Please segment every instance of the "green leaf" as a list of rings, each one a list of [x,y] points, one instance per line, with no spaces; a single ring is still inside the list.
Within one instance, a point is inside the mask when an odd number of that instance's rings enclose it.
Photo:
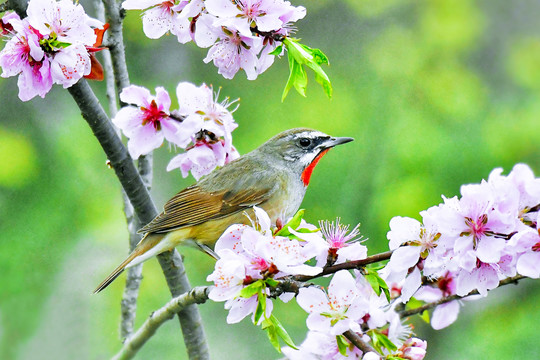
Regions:
[[[387,265],[385,264],[370,264],[368,268],[368,272],[381,270],[383,268]]]
[[[307,85],[307,75],[303,66],[305,65],[313,70],[315,74],[315,80],[322,85],[324,91],[330,99],[332,95],[332,87],[329,78],[322,68],[322,64],[329,64],[327,56],[319,49],[315,49],[299,43],[299,40],[286,37],[283,43],[287,50],[290,72],[289,78],[286,84],[282,97],[283,102],[292,86],[304,97]]]
[[[291,229],[296,230],[300,224],[302,219],[303,219],[305,211],[304,209],[299,209],[296,213],[276,234],[278,236],[287,236],[292,235],[289,230],[289,226]]]
[[[272,323],[271,319],[264,319],[261,323],[261,328],[262,330],[266,330],[269,327],[273,326],[273,321]]]
[[[364,276],[365,278],[370,284],[377,295],[378,297],[381,293],[381,289],[379,285],[378,279],[371,273],[369,273]]]
[[[388,288],[382,288],[383,291],[388,302],[390,302],[391,301],[390,292]]]
[[[264,294],[262,288],[258,293],[258,303],[254,316],[254,324],[257,324],[263,315],[265,315],[264,316],[266,320],[266,294]]]
[[[243,298],[249,298],[253,296],[258,293],[264,287],[263,280],[257,280],[257,281],[243,288],[240,292],[239,296]]]
[[[290,88],[294,86],[298,93],[305,97],[305,92],[307,85],[307,75],[303,67],[297,62],[289,56],[290,75],[283,94],[282,97],[282,102],[289,92]]]
[[[270,342],[276,350],[280,353],[281,353],[281,349],[280,346],[277,332],[275,326],[270,326],[266,328],[267,334]]]
[[[274,288],[278,286],[279,285],[279,281],[276,280],[272,278],[268,278],[266,279],[265,280],[266,284],[271,287],[275,287]]]
[[[273,323],[275,327],[277,335],[281,338],[282,338],[285,343],[289,346],[294,349],[298,349],[294,343],[292,339],[285,329],[279,321],[273,314],[270,319]]]
[[[426,310],[424,311],[419,315],[422,320],[428,324],[430,323],[430,316],[428,311]]]
[[[282,44],[277,47],[271,52],[268,54],[271,55],[277,56],[281,55],[281,54],[283,50],[283,46]]]
[[[423,305],[425,303],[413,297],[406,303],[406,309],[409,310],[417,308]],[[430,316],[428,311],[427,310],[420,313],[419,317],[424,321],[429,324],[430,322]]]
[[[313,229],[313,230],[306,228],[300,228],[295,230],[300,233],[315,233],[320,231],[320,228]]]
[[[310,49],[312,50],[312,54],[316,63],[320,65],[324,64],[328,64],[329,66],[329,61],[326,55],[319,49],[315,48],[316,49]]]
[[[379,296],[383,290],[386,298],[390,302],[390,294],[388,286],[384,280],[380,276],[376,270],[372,268],[366,268],[364,277],[370,284],[375,292]]]
[[[343,335],[338,335],[337,337],[336,335],[336,340],[338,347],[339,353],[344,356],[347,356],[347,349],[349,346],[349,344],[346,339]]]
[[[385,348],[391,352],[397,350],[397,346],[389,340],[389,338],[385,335],[375,330],[370,332],[372,336],[373,343],[376,348],[380,350],[381,350],[382,347]]]

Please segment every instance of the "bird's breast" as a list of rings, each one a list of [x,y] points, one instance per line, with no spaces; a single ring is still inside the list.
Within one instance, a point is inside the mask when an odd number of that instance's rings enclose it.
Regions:
[[[295,179],[281,179],[278,187],[273,196],[267,201],[259,206],[267,212],[274,226],[279,218],[284,223],[298,211],[303,200],[306,190],[305,186],[303,186],[302,182]]]

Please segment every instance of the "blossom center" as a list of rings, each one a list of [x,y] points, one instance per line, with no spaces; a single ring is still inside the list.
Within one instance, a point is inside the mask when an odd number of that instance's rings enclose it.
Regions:
[[[258,2],[257,2],[252,4],[248,4],[247,6],[243,6],[243,10],[244,16],[248,18],[251,21],[255,19],[256,17],[265,15],[265,13],[264,12],[259,10],[260,3]]]
[[[154,128],[157,131],[161,130],[161,120],[169,116],[163,111],[158,106],[155,100],[152,100],[147,108],[141,106],[141,109],[144,113],[144,117],[142,123],[143,126],[151,123]]]
[[[174,7],[175,5],[173,1],[165,1],[158,5],[159,6],[161,7],[163,12],[165,13],[169,13],[173,14],[174,11],[172,9],[173,5]]]
[[[474,240],[479,240],[482,236],[487,235],[489,230],[487,226],[488,218],[486,214],[484,214],[475,219],[468,217],[465,218],[465,222],[469,230],[461,234],[462,235],[473,236]]]

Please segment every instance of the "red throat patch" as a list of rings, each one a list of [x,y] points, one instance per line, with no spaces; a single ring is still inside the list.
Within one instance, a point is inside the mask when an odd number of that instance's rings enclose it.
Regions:
[[[318,163],[321,158],[331,149],[329,148],[324,150],[316,156],[314,160],[304,169],[301,175],[301,179],[305,187],[306,186],[307,187],[309,183],[313,170]]]

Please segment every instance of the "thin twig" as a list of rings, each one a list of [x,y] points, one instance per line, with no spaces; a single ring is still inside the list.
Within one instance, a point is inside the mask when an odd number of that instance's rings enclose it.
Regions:
[[[114,360],[129,359],[133,358],[140,348],[144,345],[147,340],[151,338],[159,327],[166,321],[171,319],[178,313],[188,305],[197,306],[194,304],[200,304],[205,302],[208,298],[210,287],[194,287],[189,293],[183,294],[171,300],[162,308],[152,313],[142,326],[130,337],[125,341],[123,346],[119,353],[113,357]]]
[[[350,330],[347,330],[343,335],[356,347],[361,350],[364,354],[370,352],[378,353],[373,347],[364,341],[362,339],[359,335]]]
[[[130,85],[129,76],[126,63],[122,27],[123,29],[123,19],[125,15],[125,10],[122,8],[120,3],[115,0],[103,0],[104,2],[107,19],[109,26],[109,41],[107,42],[110,50],[115,77],[115,80],[117,92],[121,92],[122,89]],[[121,105],[125,105],[121,101]]]
[[[142,280],[143,263],[127,268],[126,283],[122,297],[121,304],[121,312],[120,335],[124,339],[130,336],[133,332],[136,315],[137,303],[140,285]],[[133,251],[141,239],[141,235],[136,232],[141,228],[141,224],[133,214],[133,208],[124,192],[124,209],[128,226],[129,238],[129,252]],[[152,181],[152,155],[151,153],[146,156],[141,156],[138,161],[138,170],[148,191],[150,190]]]
[[[357,269],[361,268],[369,264],[387,260],[391,257],[393,251],[388,251],[386,252],[370,256],[365,259],[353,261],[346,262],[335,265],[329,266],[324,268],[322,272],[314,276],[298,275],[294,277],[295,280],[303,282],[319,277],[326,275],[332,274],[340,270],[344,270]]]
[[[479,294],[478,290],[474,290],[469,293],[463,296],[456,295],[452,295],[442,298],[437,301],[426,304],[417,308],[401,311],[399,313],[401,318],[404,318],[424,312],[442,304],[457,300],[470,296]],[[500,281],[498,287],[503,286],[509,284],[516,284],[520,280],[527,277],[526,276],[519,275],[514,276]]]
[[[275,288],[271,288],[270,291],[269,297],[276,298],[284,293],[293,293],[298,295],[300,288],[309,287],[319,287],[321,286],[311,283],[302,282],[294,280],[292,277],[286,277],[288,278],[279,279],[279,284]]]
[[[137,302],[140,284],[142,279],[142,269],[143,263],[129,268],[126,272],[126,285],[122,296],[121,305],[120,337],[124,339],[131,335],[133,331],[136,316]],[[108,100],[109,114],[111,118],[115,117],[118,110],[117,101],[117,94],[115,86],[115,77],[112,65],[111,55],[108,48],[101,52],[105,77],[107,98]],[[142,237],[136,231],[142,226],[135,215],[134,210],[125,192],[126,191],[122,191],[124,205],[124,209],[129,235],[129,253],[133,250]],[[102,0],[95,0],[94,3],[98,20],[105,22],[105,9]],[[146,179],[139,169],[142,178],[148,190],[150,190],[151,179]],[[105,32],[104,37],[104,41],[108,41],[109,33]],[[121,134],[120,129],[116,128],[117,135],[121,138]]]

